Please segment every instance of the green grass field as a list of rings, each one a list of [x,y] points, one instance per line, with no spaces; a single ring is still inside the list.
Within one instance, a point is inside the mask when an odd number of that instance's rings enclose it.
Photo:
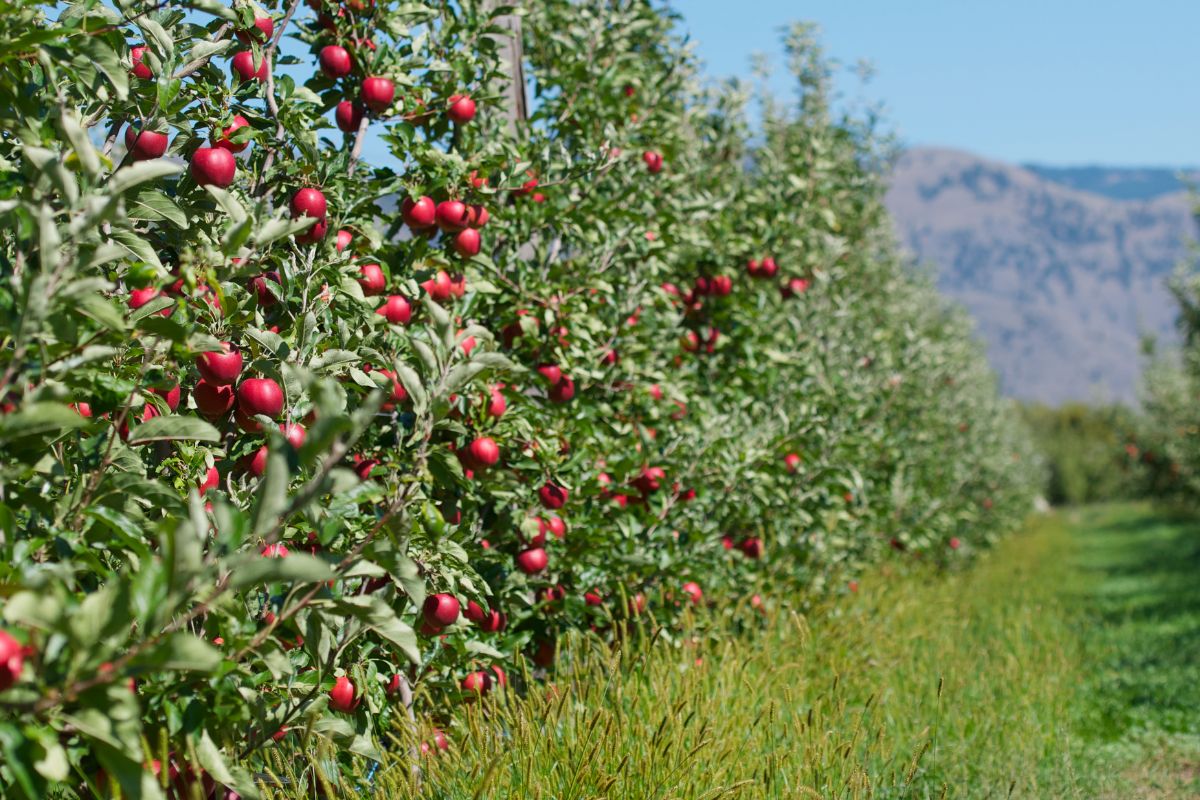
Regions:
[[[418,776],[399,758],[347,793],[360,796],[571,800],[589,798],[1051,798],[1182,798],[1200,795],[1200,526],[1141,506],[1123,505],[1068,511],[1040,519],[966,570],[943,573],[889,566],[861,579],[859,591],[803,615],[783,612],[747,621],[719,646],[698,649],[681,642],[630,645],[623,653],[580,644],[553,687],[522,700],[506,696],[469,710],[450,726],[450,752],[424,759]]]

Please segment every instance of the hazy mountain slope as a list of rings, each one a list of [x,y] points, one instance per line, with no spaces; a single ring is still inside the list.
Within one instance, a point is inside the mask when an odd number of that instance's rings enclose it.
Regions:
[[[1200,176],[1194,169],[1108,167],[1104,166],[1060,167],[1025,163],[1022,167],[1044,178],[1071,188],[1120,200],[1144,200],[1187,190]]]
[[[976,319],[1007,394],[1056,404],[1069,399],[1133,399],[1139,368],[1139,336],[1142,331],[1170,337],[1175,313],[1163,282],[1186,252],[1185,243],[1194,236],[1188,196],[1180,191],[1147,200],[1120,200],[1063,186],[1027,169],[948,149],[916,148],[903,155],[896,166],[887,200],[902,242],[922,260],[935,266],[941,288],[966,306]]]

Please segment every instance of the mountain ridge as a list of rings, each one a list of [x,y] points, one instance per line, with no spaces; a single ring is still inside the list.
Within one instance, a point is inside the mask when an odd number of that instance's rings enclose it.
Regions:
[[[1174,311],[1165,281],[1187,252],[1186,243],[1195,237],[1189,194],[1184,190],[1125,200],[1053,180],[1037,169],[1090,170],[1088,181],[1103,180],[1117,186],[1130,177],[1116,167],[1106,179],[1099,168],[1028,168],[949,148],[922,147],[906,150],[895,163],[886,200],[901,244],[920,260],[934,265],[939,287],[973,314],[1005,392],[1018,398],[1055,404],[1070,400],[1134,401],[1140,368],[1140,341],[1143,334],[1170,339],[1173,335]]]

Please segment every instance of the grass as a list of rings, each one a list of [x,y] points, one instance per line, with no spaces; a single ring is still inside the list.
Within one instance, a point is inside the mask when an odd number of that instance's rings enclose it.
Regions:
[[[803,615],[785,611],[739,619],[743,632],[706,647],[690,640],[630,643],[618,652],[596,642],[578,642],[552,685],[520,699],[509,695],[466,710],[450,727],[451,751],[423,759],[419,778],[404,757],[391,758],[344,795],[381,797],[678,800],[708,798],[1180,798],[1197,796],[1200,759],[1200,534],[1195,526],[1139,506],[1099,507],[1041,519],[966,570],[947,574],[884,568],[860,581],[860,591]],[[399,740],[390,752],[405,753],[409,748]]]

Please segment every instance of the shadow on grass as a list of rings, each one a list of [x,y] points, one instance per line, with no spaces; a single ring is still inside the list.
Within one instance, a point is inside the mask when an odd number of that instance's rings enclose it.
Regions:
[[[1088,626],[1083,636],[1089,659],[1095,670],[1085,686],[1086,700],[1079,726],[1085,737],[1113,741],[1141,732],[1200,733],[1200,526],[1192,518],[1142,507],[1126,507],[1113,514],[1112,508],[1084,513],[1075,528],[1077,547],[1074,567],[1081,580],[1072,593]]]

